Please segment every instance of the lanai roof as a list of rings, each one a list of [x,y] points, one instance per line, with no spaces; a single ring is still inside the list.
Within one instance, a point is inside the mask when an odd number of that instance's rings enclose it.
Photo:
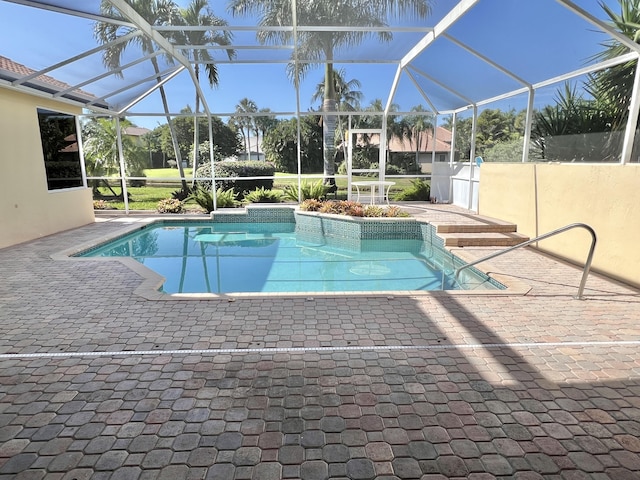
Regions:
[[[286,66],[294,56],[299,64],[324,62],[307,56],[294,39],[304,33],[321,31],[332,32],[358,29],[341,19],[331,22],[318,21],[311,25],[295,24],[272,28],[293,33],[292,40],[262,45],[256,38],[259,28],[255,18],[235,17],[228,13],[226,2],[210,2],[214,12],[229,21],[224,30],[233,34],[232,47],[237,54],[231,61],[222,47],[207,48],[218,67],[221,83],[218,89],[195,85],[193,53],[205,47],[181,45],[170,36],[178,27],[152,26],[124,0],[86,0],[82,2],[63,0],[0,0],[0,16],[5,24],[0,33],[1,54],[17,65],[28,65],[32,68],[3,69],[0,85],[9,88],[39,87],[40,92],[67,101],[78,101],[97,111],[123,115],[161,114],[162,109],[157,87],[160,81],[167,89],[171,112],[177,113],[199,93],[205,109],[217,115],[233,114],[227,105],[230,95],[237,104],[239,85],[245,97],[254,98],[265,95],[264,91],[286,93],[278,105],[259,104],[281,114],[300,113],[315,107],[308,100],[321,74],[322,65],[304,78],[298,89],[285,77]],[[367,98],[380,97],[385,108],[397,103],[400,112],[408,112],[413,105],[421,104],[434,113],[448,113],[501,101],[526,104],[526,95],[533,89],[541,90],[569,79],[579,79],[595,69],[637,59],[640,46],[619,35],[609,27],[600,1],[538,0],[534,2],[515,2],[511,0],[461,0],[457,2],[435,0],[431,17],[423,22],[390,18],[384,30],[394,34],[391,42],[382,44],[372,37],[358,46],[335,51],[335,68],[359,69],[363,84],[375,77],[380,89]],[[125,50],[118,71],[109,70],[103,65],[102,56],[105,46],[98,43],[93,33],[96,22],[105,22],[122,26],[129,39],[148,37],[153,40],[154,51],[147,55],[134,45]],[[627,46],[627,53],[606,63],[599,63],[593,57],[611,37]],[[59,79],[58,89],[48,90],[37,82],[52,77]],[[102,14],[101,3],[112,5],[119,14],[113,18]],[[198,30],[198,26],[182,26],[180,30]],[[616,0],[605,0],[615,10]],[[85,91],[91,91],[94,96],[87,101]],[[152,60],[158,63],[158,72],[154,70]]]

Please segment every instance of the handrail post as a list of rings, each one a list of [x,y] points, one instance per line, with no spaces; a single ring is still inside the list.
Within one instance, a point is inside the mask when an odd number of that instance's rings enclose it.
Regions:
[[[527,246],[531,244],[574,228],[584,228],[591,234],[592,240],[588,255],[585,264],[580,284],[578,289],[578,293],[574,298],[581,300],[583,299],[583,293],[588,275],[589,274],[597,240],[596,233],[592,227],[583,223],[574,223],[552,231],[525,242],[486,256],[472,262],[466,264],[455,270],[455,279],[457,280],[461,271],[484,261],[491,259],[509,252],[513,250]]]

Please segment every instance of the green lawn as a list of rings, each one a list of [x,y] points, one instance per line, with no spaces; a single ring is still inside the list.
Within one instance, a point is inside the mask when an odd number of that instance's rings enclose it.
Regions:
[[[163,181],[154,182],[153,179],[164,179],[179,178],[178,169],[148,169],[144,171],[147,178],[147,185],[142,187],[128,187],[129,199],[129,209],[134,210],[148,210],[155,211],[158,201],[172,197],[172,193],[181,188],[180,181],[161,182]],[[282,190],[288,185],[297,185],[297,178],[290,174],[276,173],[273,188]],[[111,198],[113,194],[103,186],[98,189],[112,209],[124,210],[124,201]],[[391,179],[397,183],[390,189],[390,197],[411,185],[411,179]],[[338,178],[336,182],[338,186],[337,199],[347,199],[347,178]],[[312,178],[308,175],[303,175],[302,180],[312,183],[320,178]],[[193,169],[186,167],[185,176],[189,179]],[[120,195],[120,186],[112,186],[113,190]],[[187,203],[188,208],[197,208],[196,203]]]
[[[180,174],[178,168],[160,168],[156,169],[145,169],[144,172],[146,176],[150,179],[154,179],[156,178],[161,179],[176,178],[180,179]],[[184,173],[186,178],[191,178],[193,173],[193,168],[184,168]]]

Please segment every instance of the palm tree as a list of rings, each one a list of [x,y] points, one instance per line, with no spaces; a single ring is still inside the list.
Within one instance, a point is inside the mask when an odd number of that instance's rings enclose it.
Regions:
[[[380,41],[387,42],[393,39],[392,32],[381,30],[372,33],[365,30],[344,28],[339,31],[297,31],[297,49],[292,54],[305,62],[291,62],[287,71],[297,87],[300,80],[313,64],[325,63],[325,88],[322,109],[325,113],[323,117],[323,171],[325,183],[335,189],[335,139],[336,115],[331,113],[337,110],[337,103],[333,70],[334,53],[342,49],[354,47],[369,37],[375,34]],[[400,17],[411,16],[420,19],[426,18],[431,10],[432,0],[371,0],[364,2],[360,0],[325,0],[315,1],[296,2],[296,20],[299,25],[334,25],[342,27],[386,27],[388,18],[392,16]],[[293,13],[290,0],[231,0],[230,9],[233,14],[256,14],[260,16],[259,25],[264,27],[281,26],[291,26],[293,22]],[[262,30],[257,33],[260,43],[291,43],[295,32],[287,31]]]
[[[231,33],[227,31],[217,31],[213,28],[229,25],[226,21],[214,15],[208,6],[208,0],[192,0],[188,7],[180,10],[180,21],[187,26],[213,27],[206,30],[194,30],[186,29],[175,35],[177,41],[181,44],[188,46],[199,46],[212,45],[227,46],[231,45],[232,37]],[[217,67],[207,49],[184,49],[182,53],[194,63],[194,72],[198,83],[200,78],[200,64],[204,65],[208,82],[211,87],[217,86],[219,82]],[[198,167],[198,154],[199,138],[198,117],[200,102],[200,97],[196,92],[195,101],[193,155],[193,165],[194,183],[196,171]],[[226,51],[229,59],[234,59],[235,51],[229,47]]]
[[[245,96],[236,106],[236,113],[238,114],[235,119],[235,123],[239,126],[241,133],[244,140],[245,148],[248,154],[248,159],[251,160],[251,155],[250,136],[252,131],[255,130],[254,121],[253,117],[249,114],[254,114],[259,110],[255,102],[246,97]],[[246,128],[246,134],[244,133]]]
[[[115,121],[104,118],[96,118],[83,127],[83,147],[88,175],[94,177],[106,177],[119,174],[120,170],[116,125]],[[126,176],[139,173],[142,169],[141,161],[144,155],[142,148],[135,143],[130,136],[121,135],[122,152],[125,162]],[[94,194],[98,194],[98,188],[101,182],[116,196],[117,195],[106,180],[92,181],[92,187]],[[121,118],[120,123],[121,132],[134,125],[129,121]]]
[[[434,129],[432,122],[430,120],[430,115],[416,115],[410,117],[409,120],[413,133],[416,137],[416,159],[415,157],[416,164],[419,164],[419,155],[423,132],[433,131]],[[418,105],[411,108],[412,112],[424,113],[426,111],[422,105]]]
[[[637,64],[636,59],[628,62],[596,72],[590,75],[585,89],[598,101],[600,107],[615,114],[616,120],[613,130],[620,129],[626,123]],[[623,35],[631,39],[636,43],[640,43],[640,0],[618,0],[620,7],[620,14],[616,13],[603,2],[599,3],[609,18],[613,28]],[[593,60],[605,60],[614,58],[627,52],[628,48],[615,39],[610,39],[602,44],[606,49],[592,57]]]
[[[129,5],[137,11],[152,26],[169,25],[179,23],[179,9],[172,0],[128,0]],[[124,42],[118,43],[104,50],[103,55],[103,62],[107,68],[117,71],[119,76],[123,76],[121,72],[117,70],[120,66],[122,57],[126,48],[136,43],[145,55],[149,55],[155,51],[154,43],[147,35],[137,35]],[[97,22],[94,28],[94,33],[98,41],[104,44],[114,41],[138,29],[134,27],[104,22]],[[183,193],[189,189],[185,180],[181,154],[171,116],[164,87],[160,85],[159,89],[167,122],[171,133],[173,147],[181,178]],[[118,19],[122,17],[118,10],[107,0],[101,0],[101,12],[104,16]],[[160,69],[156,57],[150,59],[156,74],[156,79],[159,84],[162,80],[160,76]],[[172,62],[172,57],[167,57],[168,62]]]
[[[360,101],[364,98],[364,94],[358,89],[361,88],[361,82],[355,78],[346,82],[345,77],[346,72],[344,68],[333,72],[336,96],[337,110],[343,112],[351,112],[360,110]],[[311,101],[314,102],[323,99],[325,90],[324,79],[316,85],[316,90],[312,96]],[[337,130],[341,136],[345,129],[343,118],[338,114],[337,123]]]
[[[268,108],[263,108],[258,110],[259,115],[254,118],[254,124],[256,136],[257,137],[256,144],[256,152],[258,152],[259,141],[259,135],[262,134],[263,139],[266,132],[277,125],[278,121],[273,115],[268,114],[272,111]]]
[[[345,80],[346,69],[334,70],[334,85],[336,96],[336,100],[339,111],[356,111],[360,110],[360,103],[364,96],[360,90],[361,86],[361,82],[357,79]],[[312,103],[318,100],[322,101],[325,93],[325,79],[317,84],[316,89],[311,99]]]

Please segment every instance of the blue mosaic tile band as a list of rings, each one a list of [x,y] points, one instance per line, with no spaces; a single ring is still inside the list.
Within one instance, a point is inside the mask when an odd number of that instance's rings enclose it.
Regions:
[[[414,219],[398,218],[399,219],[383,218],[372,219],[359,217],[344,217],[326,214],[321,215],[314,212],[296,212],[295,216],[296,222],[296,232],[305,235],[318,235],[318,232],[326,238],[331,239],[339,243],[341,240],[350,244],[354,241],[369,240],[423,240],[425,236],[423,230],[423,226],[433,229],[430,225],[421,223]]]
[[[295,207],[288,207],[284,206],[276,207],[255,207],[247,206],[244,211],[240,212],[215,211],[211,213],[211,218],[214,222],[221,223],[291,223],[295,222],[294,211]]]

